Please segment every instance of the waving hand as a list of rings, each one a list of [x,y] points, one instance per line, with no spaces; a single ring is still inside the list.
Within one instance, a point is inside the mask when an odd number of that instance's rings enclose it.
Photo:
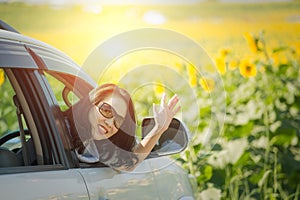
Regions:
[[[164,131],[168,128],[172,119],[180,109],[180,107],[179,105],[177,106],[179,99],[177,95],[175,94],[168,102],[167,104],[166,99],[166,94],[164,93],[161,99],[160,106],[153,104],[153,110],[155,122],[158,129]]]

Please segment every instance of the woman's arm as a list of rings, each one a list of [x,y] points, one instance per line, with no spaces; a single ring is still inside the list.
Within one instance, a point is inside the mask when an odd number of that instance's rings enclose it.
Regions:
[[[154,127],[144,139],[135,147],[133,152],[136,154],[139,160],[139,163],[143,161],[148,155],[151,151],[161,136],[168,128],[172,120],[172,119],[175,115],[180,109],[180,108],[179,104],[177,107],[179,100],[177,95],[175,95],[170,99],[168,103],[166,103],[166,96],[164,93],[161,100],[160,106],[155,106],[157,105],[153,104],[153,110],[155,123]],[[134,168],[136,167],[135,165]]]

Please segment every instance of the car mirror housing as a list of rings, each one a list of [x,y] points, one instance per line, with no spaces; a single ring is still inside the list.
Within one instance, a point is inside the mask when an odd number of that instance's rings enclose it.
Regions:
[[[150,153],[148,157],[149,158],[151,158],[163,156],[170,155],[182,152],[184,150],[185,150],[188,144],[188,138],[189,133],[187,128],[185,124],[177,118],[173,118],[168,128],[162,135]],[[145,138],[149,132],[150,132],[154,125],[154,118],[145,118],[142,122],[142,138]]]

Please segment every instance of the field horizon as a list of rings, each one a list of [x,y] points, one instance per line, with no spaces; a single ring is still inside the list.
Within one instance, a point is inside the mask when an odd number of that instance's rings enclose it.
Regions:
[[[221,49],[230,49],[236,56],[241,57],[249,52],[244,36],[244,33],[257,34],[263,31],[266,39],[271,46],[290,46],[296,49],[300,44],[300,2],[262,3],[252,3],[248,4],[230,3],[203,2],[195,5],[169,5],[165,6],[143,5],[133,5],[103,6],[97,14],[95,11],[85,9],[79,6],[67,7],[58,9],[45,5],[28,5],[21,3],[0,3],[0,7],[1,19],[15,28],[23,34],[45,42],[61,50],[75,60],[78,64],[82,65],[86,57],[99,45],[104,41],[116,34],[136,29],[149,27],[167,29],[175,31],[185,35],[200,44],[213,57],[218,54]],[[163,17],[164,21],[160,22],[151,21],[151,17]],[[150,16],[150,23],[145,17],[148,13]]]

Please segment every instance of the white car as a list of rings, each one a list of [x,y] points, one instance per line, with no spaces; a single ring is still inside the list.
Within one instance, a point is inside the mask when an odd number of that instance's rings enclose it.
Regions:
[[[166,132],[159,143],[177,143],[179,147],[173,148],[166,148],[162,145],[157,145],[148,158],[144,161],[132,172],[119,172],[100,163],[94,164],[80,163],[74,151],[64,117],[64,111],[72,106],[70,96],[80,99],[96,86],[95,82],[73,61],[63,53],[46,44],[18,33],[10,26],[0,20],[0,28],[5,30],[0,30],[0,97],[1,101],[0,110],[0,187],[1,200],[49,199],[88,199],[93,200],[116,199],[194,199],[194,192],[188,174],[167,155],[181,152],[186,148],[188,139],[186,128],[181,121],[174,119],[170,127]],[[151,119],[147,119],[143,122],[145,130],[147,124],[151,123]]]

